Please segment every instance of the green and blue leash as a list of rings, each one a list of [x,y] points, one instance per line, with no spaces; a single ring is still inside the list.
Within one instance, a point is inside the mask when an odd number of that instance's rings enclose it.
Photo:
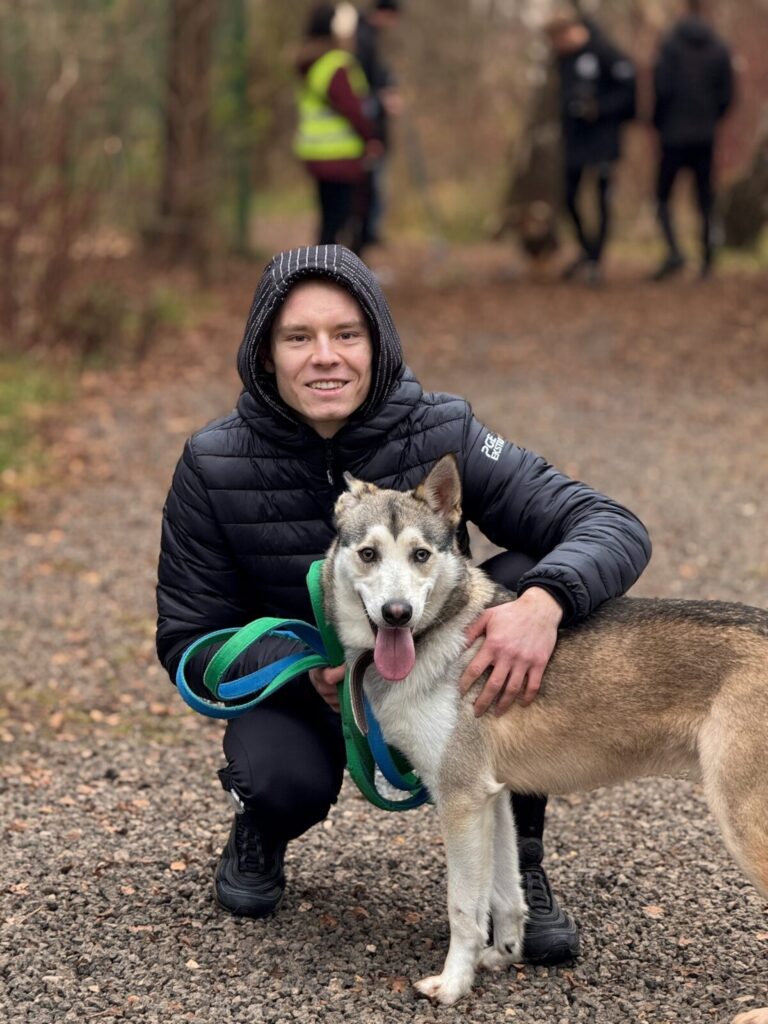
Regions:
[[[322,590],[323,560],[312,562],[306,578],[317,627],[297,619],[260,618],[243,627],[217,630],[200,637],[185,650],[177,669],[176,685],[184,701],[196,711],[209,717],[231,719],[256,706],[295,677],[316,667],[338,666],[344,663],[344,651],[334,630],[325,617]],[[362,708],[355,694],[362,693],[361,676],[372,660],[370,652],[347,669],[340,690],[341,719],[349,774],[368,801],[383,810],[402,811],[418,807],[430,799],[428,791],[403,755],[387,745],[367,698],[362,695]],[[291,654],[240,678],[221,682],[231,666],[252,644],[267,636],[282,636],[302,642],[305,650]],[[223,642],[205,669],[203,681],[213,700],[192,692],[184,671],[190,658],[211,646]],[[376,784],[376,768],[390,785],[408,795],[394,801],[380,793]],[[359,722],[368,730],[364,734]]]

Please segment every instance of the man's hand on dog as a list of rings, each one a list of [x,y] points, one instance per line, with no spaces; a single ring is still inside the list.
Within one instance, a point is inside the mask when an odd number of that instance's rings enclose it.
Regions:
[[[335,667],[315,668],[310,670],[308,674],[313,686],[318,693],[335,712],[340,713],[340,706],[338,694],[338,684],[344,679],[345,665]]]
[[[482,645],[465,670],[459,683],[462,694],[466,694],[476,680],[490,667],[490,674],[474,704],[475,715],[480,718],[492,705],[497,716],[504,714],[515,700],[525,707],[534,700],[538,692],[543,674],[557,642],[557,628],[563,615],[562,606],[543,588],[531,587],[515,601],[487,609],[466,630],[468,646],[484,633]]]

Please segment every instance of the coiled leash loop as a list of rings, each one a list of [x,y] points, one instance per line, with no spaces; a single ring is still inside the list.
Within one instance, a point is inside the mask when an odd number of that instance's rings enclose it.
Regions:
[[[239,628],[217,630],[200,637],[185,650],[177,669],[176,685],[184,701],[196,711],[210,717],[230,720],[257,705],[295,677],[316,667],[338,666],[344,663],[344,651],[333,628],[327,621],[324,610],[322,588],[323,560],[312,562],[306,578],[317,627],[300,620],[263,617]],[[340,692],[341,719],[349,774],[362,793],[373,804],[383,810],[402,811],[417,807],[430,799],[428,791],[402,754],[387,745],[362,687],[365,669],[372,663],[372,652],[365,652],[345,673]],[[297,640],[304,645],[306,651],[293,653],[238,679],[221,682],[231,666],[252,644],[266,636],[282,636]],[[189,658],[224,640],[204,671],[203,682],[212,699],[196,694],[188,684],[185,672]],[[409,795],[400,800],[392,800],[381,794],[376,785],[376,768],[391,785]]]

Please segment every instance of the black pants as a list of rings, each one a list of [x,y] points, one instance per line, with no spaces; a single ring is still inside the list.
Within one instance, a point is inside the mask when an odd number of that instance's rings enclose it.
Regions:
[[[669,202],[675,181],[681,169],[691,169],[694,178],[696,194],[701,220],[701,239],[703,264],[708,267],[712,258],[711,225],[713,202],[712,171],[713,157],[713,143],[691,145],[668,147],[662,149],[657,182],[658,219],[672,258],[680,258],[680,251],[675,234],[670,211]]]
[[[367,178],[359,183],[317,180],[317,185],[320,210],[320,221],[317,244],[343,244],[358,255],[367,243],[366,230],[370,184]]]
[[[574,226],[578,240],[584,254],[589,259],[599,263],[608,237],[611,215],[610,201],[613,172],[613,163],[606,162],[594,165],[594,183],[597,211],[597,228],[592,233],[586,230],[579,202],[579,193],[584,191],[581,187],[586,166],[566,166],[566,205]]]
[[[343,243],[347,244],[349,227],[352,216],[355,191],[355,185],[349,182],[317,180],[320,214],[318,245]]]
[[[345,758],[345,751],[339,716],[319,697],[306,676],[300,676],[261,705],[228,722],[224,737],[224,751],[228,765],[219,773],[225,789],[234,787],[261,830],[274,838],[289,840],[297,837],[326,817],[341,788]],[[513,591],[522,574],[535,563],[531,558],[513,553],[501,553],[482,566],[495,581]],[[542,837],[546,799],[542,796],[515,796],[513,806],[520,835]]]

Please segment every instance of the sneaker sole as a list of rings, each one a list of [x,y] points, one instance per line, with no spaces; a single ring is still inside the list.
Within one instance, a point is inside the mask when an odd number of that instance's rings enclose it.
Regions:
[[[546,951],[539,954],[529,954],[524,948],[523,953],[523,961],[534,966],[552,966],[575,961],[579,954],[579,946],[565,938],[561,940],[556,940],[551,943]]]
[[[268,917],[276,912],[282,904],[284,896],[284,891],[274,903],[266,904],[257,907],[246,899],[239,899],[236,894],[229,895],[227,903],[222,898],[215,880],[213,887],[215,900],[218,906],[225,911],[234,916],[260,919]]]

